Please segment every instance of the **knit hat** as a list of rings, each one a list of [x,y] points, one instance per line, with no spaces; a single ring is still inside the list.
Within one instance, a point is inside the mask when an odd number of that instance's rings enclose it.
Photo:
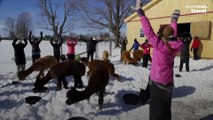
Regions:
[[[158,33],[160,37],[168,38],[168,37],[173,35],[174,33],[174,32],[173,28],[169,25],[163,25],[165,26],[161,26],[159,30],[159,33]]]

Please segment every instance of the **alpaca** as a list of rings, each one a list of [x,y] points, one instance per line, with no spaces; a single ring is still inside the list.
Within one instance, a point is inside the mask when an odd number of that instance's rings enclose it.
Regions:
[[[37,78],[35,83],[34,84],[35,88],[39,88],[37,89],[44,87],[44,85],[50,81],[51,79],[56,78],[57,78],[57,90],[61,90],[62,86],[62,82],[65,89],[67,89],[67,82],[65,78],[67,76],[73,75],[74,79],[74,87],[84,88],[83,87],[83,83],[81,79],[81,75],[82,77],[85,73],[86,69],[85,70],[85,65],[76,60],[69,60],[71,61],[67,61],[59,63],[52,67],[48,72],[45,77],[41,78]]]
[[[133,54],[133,60],[137,65],[139,61],[140,63],[140,61],[143,56],[143,50],[136,50],[138,51],[134,51]]]
[[[98,93],[99,97],[98,104],[99,104],[99,108],[101,108],[103,104],[104,98],[105,89],[107,84],[108,84],[109,80],[109,78],[108,69],[106,68],[102,65],[98,66],[94,68],[91,74],[88,82],[88,86],[82,91],[78,91],[74,88],[72,86],[71,90],[68,91],[66,97],[67,97],[66,104],[70,105],[77,102],[87,99],[89,100],[90,96],[94,93]]]
[[[90,76],[93,70],[97,68],[95,67],[101,66],[105,67],[108,71],[108,74],[114,77],[119,81],[120,81],[120,79],[119,75],[115,73],[115,68],[113,64],[107,61],[99,60],[95,60],[88,62],[89,61],[84,61],[84,63],[87,67],[88,65],[89,71],[87,72],[87,76]]]
[[[109,52],[106,50],[104,50],[103,53],[103,60],[105,61],[109,61],[108,56],[109,58]]]
[[[122,54],[121,59],[122,57],[123,64],[136,64],[134,60],[133,62],[133,60],[130,56],[130,53],[127,51],[123,51]]]
[[[36,61],[32,66],[25,70],[19,72],[18,75],[19,80],[23,80],[30,74],[35,71],[39,71],[38,77],[39,76],[43,76],[44,74],[44,70],[45,70],[52,67],[58,63],[58,62],[53,56],[47,55],[49,56],[42,57],[37,60]]]

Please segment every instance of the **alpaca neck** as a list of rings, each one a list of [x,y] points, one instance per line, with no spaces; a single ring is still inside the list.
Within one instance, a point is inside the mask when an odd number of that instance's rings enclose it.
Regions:
[[[51,76],[50,72],[48,72],[43,79],[44,85],[50,81],[53,77]]]
[[[35,70],[35,66],[33,65],[27,69],[23,71],[20,72],[22,72],[22,76],[25,78],[26,77],[30,74]]]

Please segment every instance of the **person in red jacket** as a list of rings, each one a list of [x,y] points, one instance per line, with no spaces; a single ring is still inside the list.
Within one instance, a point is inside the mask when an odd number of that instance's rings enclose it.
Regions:
[[[148,62],[150,59],[151,61],[150,51],[151,46],[152,47],[150,43],[149,45],[149,41],[146,39],[144,43],[140,45],[142,46],[140,46],[143,50],[143,62],[142,67],[143,67],[147,68]]]
[[[68,60],[72,60],[75,59],[75,47],[77,44],[77,43],[76,39],[72,38],[69,38],[67,41],[68,50],[67,55]]]
[[[194,59],[195,60],[201,59],[200,58],[197,53],[198,51],[198,49],[200,45],[200,41],[199,37],[195,36],[191,47],[191,51],[193,51]]]

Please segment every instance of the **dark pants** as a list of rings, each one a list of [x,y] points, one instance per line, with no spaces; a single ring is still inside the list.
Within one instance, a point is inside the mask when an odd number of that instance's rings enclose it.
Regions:
[[[163,89],[158,86],[152,81],[152,83],[150,85],[150,120],[171,120],[171,105],[172,95],[172,91],[168,91]]]
[[[184,62],[181,60],[180,62],[179,71],[180,73],[182,71],[183,65],[185,63],[186,71],[189,72],[189,62]]]
[[[87,51],[87,60],[89,61],[90,56],[91,58],[91,62],[93,59],[94,53],[95,51],[90,50],[92,51]]]
[[[81,79],[81,76],[77,75],[72,76],[74,77],[74,87],[77,88],[83,88],[83,83]]]
[[[74,60],[75,58],[75,54],[67,54],[67,59],[70,60]]]
[[[144,54],[143,57],[143,62],[142,67],[143,67],[147,68],[148,62],[150,58],[150,54]]]
[[[41,57],[40,54],[41,53],[33,53],[32,56],[32,63],[36,63],[34,62]]]
[[[66,90],[68,88],[67,85],[68,84],[65,78],[66,77],[59,77],[57,78],[58,84],[57,82],[57,87],[59,90],[62,89],[62,82],[64,87]]]
[[[57,60],[59,63],[60,59],[60,52],[54,52],[54,56]]]
[[[198,60],[200,58],[197,53],[198,52],[198,48],[194,48],[193,50],[194,60]]]

